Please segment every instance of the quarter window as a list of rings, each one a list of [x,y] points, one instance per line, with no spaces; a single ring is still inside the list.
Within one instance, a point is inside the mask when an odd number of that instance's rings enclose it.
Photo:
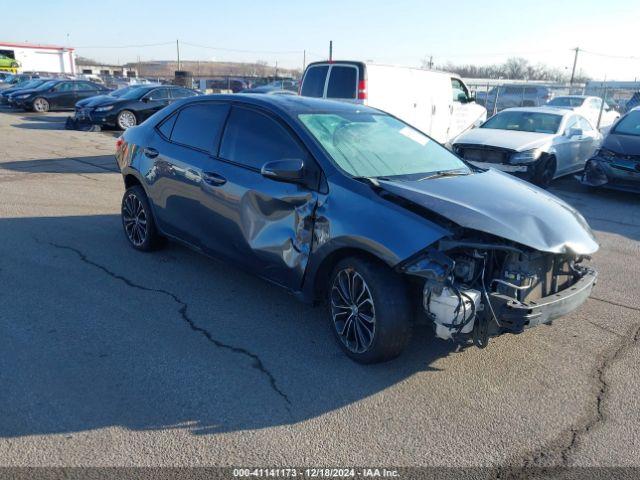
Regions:
[[[238,164],[253,168],[259,169],[267,162],[283,159],[306,158],[305,153],[292,136],[279,124],[265,115],[252,110],[237,107],[232,109],[224,134],[220,150],[220,157]]]
[[[200,103],[185,107],[179,113],[171,132],[170,141],[208,152],[215,152],[229,107],[225,104],[217,103]],[[162,123],[160,131],[165,125]]]
[[[325,82],[329,67],[325,65],[323,66],[315,66],[308,69],[304,78],[301,93],[302,96],[313,97],[319,98],[323,97]]]

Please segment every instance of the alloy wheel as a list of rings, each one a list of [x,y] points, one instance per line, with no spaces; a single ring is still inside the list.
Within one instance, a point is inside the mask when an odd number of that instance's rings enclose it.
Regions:
[[[370,349],[375,335],[376,321],[374,305],[371,292],[363,277],[352,268],[341,270],[335,275],[330,296],[331,310],[334,327],[340,339],[347,349],[354,353],[363,353]]]
[[[48,111],[49,107],[48,102],[44,99],[42,98],[38,98],[34,101],[33,106],[35,111],[38,112],[44,112]]]
[[[137,121],[135,116],[132,112],[126,111],[122,111],[118,116],[118,123],[121,129],[125,130],[132,127],[136,125]]]
[[[147,218],[144,206],[138,197],[132,193],[127,196],[123,204],[123,208],[122,215],[124,227],[128,238],[136,247],[140,247],[145,241],[148,235]]]

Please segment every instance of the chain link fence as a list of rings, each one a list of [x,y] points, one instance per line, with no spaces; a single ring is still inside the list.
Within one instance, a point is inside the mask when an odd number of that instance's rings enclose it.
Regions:
[[[473,79],[467,79],[465,82],[476,99],[477,103],[484,105],[488,112],[489,117],[506,108],[543,106],[555,97],[569,95],[585,95],[598,97],[604,99],[606,103],[606,107],[610,107],[622,114],[634,107],[640,105],[640,82],[616,82],[612,81],[604,82],[595,81],[584,84],[567,84],[519,81],[504,81]]]

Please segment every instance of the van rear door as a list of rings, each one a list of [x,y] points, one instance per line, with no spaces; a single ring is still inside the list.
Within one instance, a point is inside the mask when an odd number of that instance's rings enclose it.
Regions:
[[[301,89],[301,95],[310,97],[321,98],[327,98],[337,100],[363,103],[365,95],[364,84],[365,73],[363,64],[359,62],[344,62],[322,63],[318,62],[308,66],[303,77]]]

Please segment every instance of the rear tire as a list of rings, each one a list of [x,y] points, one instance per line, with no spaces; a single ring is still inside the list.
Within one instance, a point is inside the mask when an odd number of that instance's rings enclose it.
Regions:
[[[49,111],[50,109],[50,105],[48,101],[44,98],[40,97],[37,97],[33,102],[32,107],[33,111],[37,112],[38,113],[45,113]]]
[[[557,166],[555,157],[551,156],[547,156],[541,160],[536,172],[534,179],[534,183],[541,188],[547,189],[550,185],[555,176]]]
[[[337,264],[330,278],[328,289],[328,297],[331,328],[341,348],[350,358],[359,363],[368,364],[386,361],[398,356],[406,346],[411,336],[413,326],[412,309],[405,283],[401,276],[382,264],[369,259],[354,257],[348,257]]]
[[[126,190],[122,199],[121,216],[124,232],[129,244],[136,250],[148,252],[156,249],[162,245],[162,238],[159,234],[156,227],[151,209],[144,189],[139,185],[134,185]]]

